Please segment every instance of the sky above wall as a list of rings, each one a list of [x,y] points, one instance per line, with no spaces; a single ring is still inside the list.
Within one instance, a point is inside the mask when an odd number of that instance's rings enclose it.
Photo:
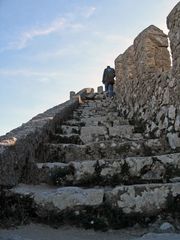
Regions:
[[[151,24],[155,25],[167,33],[166,24],[166,17],[172,9],[179,1],[175,0],[0,0],[0,107],[0,135],[2,135],[32,118],[33,116],[65,101],[68,100],[70,91],[78,91],[85,87],[93,87],[96,89],[101,83],[103,70],[108,65],[114,66],[114,61],[117,56],[122,53],[132,44],[135,37],[143,30]]]

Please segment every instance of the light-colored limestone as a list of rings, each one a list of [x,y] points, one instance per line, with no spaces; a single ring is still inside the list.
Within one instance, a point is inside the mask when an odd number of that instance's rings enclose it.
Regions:
[[[87,143],[95,141],[95,140],[97,137],[107,135],[107,128],[99,126],[94,126],[92,127],[82,127],[81,130],[80,136],[81,140],[85,143]]]
[[[104,195],[104,190],[102,189],[84,189],[77,187],[72,187],[54,188],[50,188],[46,185],[42,186],[35,186],[21,185],[12,190],[12,191],[19,194],[26,195],[30,195],[34,200],[35,204],[36,204],[40,207],[44,208],[45,207],[47,211],[53,209],[62,210],[60,211],[65,210],[68,208],[74,208],[78,206],[96,206],[102,204]]]
[[[127,137],[132,135],[133,133],[133,128],[135,127],[128,125],[121,125],[123,126],[119,126],[109,127],[109,135],[112,136],[118,136]]]
[[[139,185],[127,186],[123,186],[117,187],[105,194],[109,202],[115,207],[122,209],[123,212],[127,214],[137,213],[142,214],[152,215],[156,212],[161,211],[166,208],[166,205],[168,200],[168,196],[176,196],[180,194],[180,183],[175,183],[177,184],[165,184],[161,185],[161,184]]]
[[[180,2],[170,14],[167,21],[170,32],[169,34],[173,60],[172,72],[171,73],[170,60],[170,56],[168,50],[167,51],[168,43],[167,36],[158,28],[152,25],[147,28],[138,35],[135,39],[133,45],[128,48],[124,53],[119,55],[115,60],[116,80],[116,89],[120,112],[130,119],[132,118],[136,121],[142,121],[146,126],[146,136],[153,135],[160,139],[163,136],[169,139],[166,134],[177,132],[179,135],[180,97],[180,69],[180,49],[178,46],[180,33],[179,26],[179,15],[180,7],[179,9]],[[176,144],[172,144],[173,139],[168,141],[170,147],[174,149],[179,147],[176,140]]]

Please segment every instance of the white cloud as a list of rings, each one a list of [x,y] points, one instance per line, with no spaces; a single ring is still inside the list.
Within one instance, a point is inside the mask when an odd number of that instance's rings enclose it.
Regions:
[[[36,54],[31,57],[33,59],[31,60],[45,61],[53,59],[57,59],[61,57],[68,56],[76,55],[79,54],[79,50],[78,48],[74,46],[68,45],[67,47],[57,50],[48,51],[42,52]]]
[[[13,42],[10,43],[8,47],[10,49],[22,49],[26,47],[29,41],[30,41],[34,38],[40,36],[45,36],[55,32],[57,32],[62,29],[65,25],[66,24],[66,20],[62,18],[58,19],[56,19],[48,25],[47,26],[35,27],[30,30],[26,31],[21,33],[20,37],[17,41]]]
[[[118,55],[123,52],[130,46],[133,44],[134,39],[131,37],[125,36],[118,34],[108,34],[104,32],[94,32],[94,34],[98,39],[99,37],[99,41],[101,41],[101,51],[103,50],[105,53],[109,52],[112,57],[114,55],[115,59],[117,54]],[[103,55],[101,55],[101,59],[103,59]],[[105,47],[105,50],[102,49]],[[106,50],[107,49],[109,50]]]
[[[120,35],[116,34],[118,35],[112,34],[114,35],[108,35],[104,36],[106,40],[112,43],[123,44],[131,46],[129,45],[133,44],[133,40],[134,39],[130,38]]]
[[[45,26],[45,25],[32,28],[32,29],[20,33],[20,37],[15,41],[10,42],[7,47],[1,49],[0,52],[3,52],[7,50],[11,50],[14,49],[19,50],[27,47],[28,43],[35,38],[41,36],[46,36],[53,33],[56,33],[66,28],[68,29],[72,29],[74,31],[78,31],[82,29],[83,29],[83,25],[78,23],[73,23],[64,18],[57,18],[49,24]]]
[[[52,80],[54,80],[64,76],[64,74],[62,72],[58,71],[54,72],[44,71],[35,71],[28,69],[0,69],[0,77],[21,77],[32,78],[37,81],[42,83],[46,83]],[[23,79],[24,81],[24,78]]]
[[[91,17],[94,13],[96,9],[95,7],[91,6],[92,7],[85,8],[83,11],[83,16],[87,18]]]

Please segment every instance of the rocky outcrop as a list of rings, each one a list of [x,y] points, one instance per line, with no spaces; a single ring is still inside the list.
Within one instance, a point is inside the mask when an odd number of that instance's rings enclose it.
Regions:
[[[117,96],[121,113],[128,118],[140,123],[143,124],[146,129],[146,137],[152,136],[155,138],[165,137],[172,149],[180,148],[180,141],[179,134],[180,128],[179,101],[180,103],[179,94],[179,88],[180,84],[174,69],[178,66],[176,62],[173,66],[173,70],[171,75],[170,56],[167,48],[168,46],[168,38],[162,31],[155,26],[151,25],[137,36],[134,41],[134,44],[127,49],[124,53],[117,57],[115,61],[116,77],[116,84]],[[175,60],[177,55],[174,53]],[[174,20],[174,16],[170,18]]]

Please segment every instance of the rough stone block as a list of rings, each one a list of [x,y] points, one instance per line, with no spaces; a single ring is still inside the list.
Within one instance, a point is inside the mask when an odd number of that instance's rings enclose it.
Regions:
[[[173,184],[155,184],[143,185],[123,186],[119,186],[108,192],[105,195],[108,202],[115,207],[121,209],[124,213],[129,214],[141,214],[150,216],[163,211],[161,210],[166,209],[168,201],[170,197],[174,197],[180,195],[180,183],[177,183]]]
[[[167,136],[169,143],[170,147],[173,149],[180,148],[180,138],[178,134],[179,133],[168,133]]]
[[[83,142],[86,143],[95,141],[96,138],[100,136],[103,136],[107,134],[107,129],[104,127],[98,126],[95,126],[91,127],[82,127],[81,130],[80,137]]]
[[[121,125],[123,126],[119,126],[109,127],[109,135],[112,136],[128,136],[132,135],[134,127],[129,125]]]
[[[57,211],[61,211],[65,210],[69,208],[72,209],[76,207],[95,206],[102,204],[104,195],[104,190],[102,189],[84,189],[77,187],[68,187],[58,188],[54,189],[47,186],[40,186],[42,185],[35,186],[23,185],[19,185],[19,186],[13,189],[12,192],[24,195],[32,195],[35,204],[42,208],[46,208],[46,211],[51,210],[53,209]]]
[[[97,89],[97,92],[101,94],[102,92],[103,94],[103,86],[99,86]]]

